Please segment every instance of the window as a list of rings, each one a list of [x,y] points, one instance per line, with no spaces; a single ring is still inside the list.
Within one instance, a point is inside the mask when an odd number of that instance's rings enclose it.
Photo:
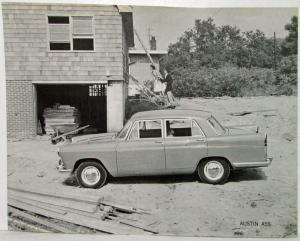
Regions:
[[[133,127],[130,135],[129,140],[141,139],[152,138],[161,138],[162,136],[162,129],[161,120],[151,120],[147,121],[139,121],[135,123]]]
[[[139,123],[137,122],[136,121],[133,127],[129,138],[130,140],[134,140],[139,138],[139,131],[138,129]]]
[[[92,97],[106,96],[106,84],[96,84],[92,85],[89,85],[89,96]]]
[[[203,132],[202,131],[195,121],[188,119],[176,119],[170,120],[166,120],[166,137],[179,137],[198,136],[204,136]]]
[[[214,130],[215,130],[216,134],[220,135],[225,133],[225,130],[217,120],[213,117],[212,117],[208,119],[208,123],[211,125]]]
[[[128,131],[131,125],[130,121],[129,123],[128,121],[120,132],[119,130],[119,134],[118,132],[117,137],[121,139],[125,138]]]
[[[73,17],[65,16],[48,16],[49,41],[49,49],[53,51],[94,51],[94,42],[93,21],[93,17],[89,16],[71,16]]]
[[[193,120],[192,123],[192,136],[199,136],[203,137],[205,136],[202,130],[197,123]]]

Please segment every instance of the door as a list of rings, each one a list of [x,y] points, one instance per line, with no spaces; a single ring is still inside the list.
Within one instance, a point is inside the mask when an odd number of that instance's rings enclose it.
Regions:
[[[130,133],[129,134],[127,139],[118,143],[117,148],[117,156],[118,176],[133,175],[147,175],[160,174],[164,173],[165,169],[165,157],[163,141],[162,134],[162,120],[147,120],[137,121],[134,123]]]
[[[166,167],[168,173],[192,173],[200,159],[207,156],[207,149],[206,138],[203,132],[199,126],[194,120],[188,119],[164,119],[165,129],[165,139]]]

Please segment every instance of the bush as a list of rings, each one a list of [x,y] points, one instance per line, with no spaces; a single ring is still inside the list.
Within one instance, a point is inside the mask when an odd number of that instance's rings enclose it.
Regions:
[[[127,120],[134,114],[141,111],[155,110],[159,108],[154,104],[153,103],[146,100],[140,99],[136,99],[128,98],[126,102],[125,111],[125,119]]]
[[[171,73],[174,79],[173,88],[174,94],[179,97],[198,97],[229,96],[233,97],[238,96],[247,96],[270,95],[285,94],[289,95],[293,93],[293,86],[295,82],[292,83],[288,80],[290,77],[276,75],[272,69],[260,68],[241,68],[228,66],[217,69],[205,68],[194,70],[183,68],[178,68]]]

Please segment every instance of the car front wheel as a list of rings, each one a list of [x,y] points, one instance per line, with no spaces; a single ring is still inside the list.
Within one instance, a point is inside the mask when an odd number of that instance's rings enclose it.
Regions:
[[[89,188],[98,188],[102,187],[105,183],[107,178],[107,173],[105,169],[100,163],[94,162],[82,162],[78,167],[75,172],[75,176],[79,185],[82,187]]]
[[[201,180],[202,181],[206,183],[213,184],[221,184],[225,183],[228,179],[230,174],[230,167],[227,162],[223,159],[215,158],[211,159],[210,159],[200,162],[197,169],[198,175]]]

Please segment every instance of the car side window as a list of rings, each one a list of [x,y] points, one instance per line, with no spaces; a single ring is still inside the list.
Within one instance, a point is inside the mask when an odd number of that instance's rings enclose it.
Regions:
[[[147,120],[145,121],[139,121],[139,137],[140,139],[151,138],[161,138],[162,136],[162,129],[161,120]]]
[[[192,136],[199,136],[203,137],[205,136],[203,132],[197,123],[193,120],[192,123]]]
[[[168,119],[170,120],[166,120],[166,137],[177,137],[192,136],[191,120],[187,119],[172,119],[174,120]]]
[[[140,123],[136,122],[135,122],[132,128],[132,130],[128,139],[131,140],[135,140],[139,138],[138,124]]]

